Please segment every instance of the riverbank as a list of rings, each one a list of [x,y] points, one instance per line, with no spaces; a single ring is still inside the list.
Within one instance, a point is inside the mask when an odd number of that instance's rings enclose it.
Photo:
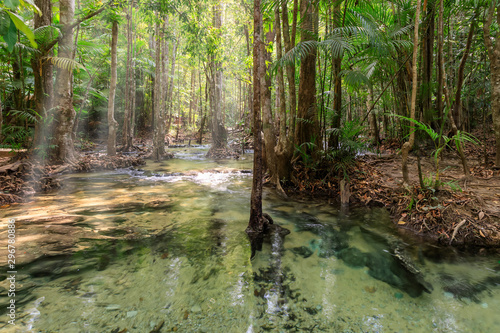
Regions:
[[[471,176],[466,179],[459,160],[454,152],[450,151],[443,154],[440,169],[440,178],[443,184],[437,191],[430,185],[435,176],[435,166],[431,151],[427,151],[419,158],[424,187],[421,187],[418,172],[418,158],[414,155],[409,156],[408,164],[410,179],[409,186],[403,186],[401,156],[395,143],[380,146],[379,154],[367,154],[358,158],[355,165],[349,173],[350,189],[350,206],[384,207],[390,212],[392,221],[397,227],[413,234],[427,241],[464,248],[473,247],[491,247],[500,248],[500,173],[496,171],[492,162],[482,164],[484,151],[480,148],[471,146],[466,148]],[[293,172],[294,183],[288,183],[284,188],[288,195],[323,199],[336,204],[340,204],[339,178],[334,176],[329,170],[320,168],[308,169],[301,165],[296,165]],[[486,150],[489,161],[493,161],[493,145],[491,141]]]

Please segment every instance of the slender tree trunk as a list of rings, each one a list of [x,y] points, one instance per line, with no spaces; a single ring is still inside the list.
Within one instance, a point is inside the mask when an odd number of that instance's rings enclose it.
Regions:
[[[224,126],[222,113],[223,91],[223,80],[222,65],[215,55],[213,55],[211,64],[213,72],[211,93],[212,99],[212,146],[208,154],[209,156],[213,155],[216,156],[216,151],[225,148],[227,145],[227,134]],[[221,4],[217,3],[214,7],[213,26],[218,32],[222,26],[222,13]]]
[[[54,135],[54,143],[55,145],[53,158],[57,161],[73,163],[76,162],[76,153],[74,148],[73,127],[75,120],[76,113],[73,106],[73,97],[72,84],[73,76],[72,69],[68,68],[58,68],[56,78],[54,91],[55,95],[55,104],[56,110],[55,117],[55,121],[57,125]],[[73,60],[73,50],[74,46],[73,41],[73,30],[72,26],[74,19],[75,4],[74,0],[59,0],[60,12],[60,21],[62,33],[62,37],[59,41],[59,49],[58,56],[62,58],[68,58]]]
[[[262,211],[262,179],[263,175],[262,154],[261,123],[260,119],[261,105],[261,82],[263,75],[263,71],[260,60],[261,56],[261,44],[262,42],[260,33],[262,24],[261,8],[261,4],[260,0],[254,0],[254,28],[253,61],[253,120],[254,126],[253,130],[254,140],[254,151],[253,176],[249,224],[247,230],[247,234],[256,233],[263,233],[265,226]]]
[[[265,158],[265,163],[271,177],[273,185],[280,181],[277,177],[276,166],[276,158],[274,150],[276,141],[276,136],[272,114],[271,91],[271,78],[268,71],[269,69],[267,65],[271,63],[271,53],[267,51],[265,46],[274,42],[275,33],[271,31],[266,34],[266,42],[261,44],[261,66],[265,72],[265,76],[264,80],[261,80],[261,100],[263,127],[264,138]]]
[[[278,189],[281,193],[285,192],[281,189],[280,180],[283,179],[290,180],[291,169],[291,165],[290,161],[293,153],[293,142],[287,134],[287,120],[290,127],[292,122],[291,116],[288,120],[287,118],[286,111],[286,98],[285,93],[283,69],[281,67],[278,69],[277,80],[279,99],[279,107],[276,113],[277,113],[279,121],[279,134],[278,141],[274,149],[276,157],[276,176],[277,182],[276,184]],[[282,50],[280,18],[280,11],[278,6],[275,12],[276,42],[277,56],[278,60],[282,58]]]
[[[453,116],[457,129],[463,129],[462,125],[463,121],[461,114],[461,102],[462,88],[464,81],[464,75],[465,67],[471,47],[475,28],[475,13],[469,30],[469,31],[467,40],[463,55],[458,69],[455,98],[453,105]]]
[[[172,53],[171,60],[172,60],[170,72],[170,81],[168,85],[168,95],[167,97],[168,109],[167,111],[168,115],[167,132],[171,131],[170,130],[173,114],[173,98],[174,80],[176,67],[177,43],[173,41],[172,46]]]
[[[417,7],[415,16],[414,39],[413,41],[414,45],[413,55],[412,70],[412,90],[410,112],[410,118],[415,119],[416,102],[417,90],[418,87],[417,82],[417,59],[418,51],[419,35],[418,31],[419,27],[420,14],[421,0],[417,0]],[[408,155],[414,144],[415,138],[414,129],[414,125],[415,124],[411,123],[410,130],[410,136],[409,141],[405,142],[402,147],[402,166],[403,180],[404,184],[409,185],[409,178],[407,161]]]
[[[44,45],[39,45],[39,52],[33,54],[31,61],[34,79],[34,87],[35,109],[37,116],[37,120],[35,124],[34,147],[47,150],[46,134],[51,125],[48,122],[47,112],[52,108],[53,82],[53,64],[49,61],[43,61],[43,57],[50,53],[44,49]],[[37,29],[44,26],[50,26],[52,22],[52,2],[49,0],[35,0],[35,5],[41,10],[41,17],[36,11],[34,15],[34,28]]]
[[[342,94],[342,82],[341,75],[342,57],[332,57],[332,77],[334,81],[333,108],[332,128],[336,128],[339,129],[341,124]],[[333,12],[332,29],[344,25],[340,22],[340,2],[336,2],[336,4],[334,7]],[[329,139],[329,148],[334,149],[338,148],[339,141],[338,132],[331,132]],[[345,7],[344,12],[348,9]],[[347,7],[347,2],[345,4]]]
[[[305,143],[314,143],[314,147],[309,147],[305,150],[310,154],[320,148],[320,142],[319,127],[316,106],[316,48],[312,47],[306,56],[302,59],[300,69],[300,77],[298,95],[297,123],[295,130],[295,143],[298,147]],[[302,42],[308,41],[316,39],[318,20],[317,8],[311,0],[303,0],[300,7],[301,15],[301,28],[302,32],[301,37]]]
[[[423,60],[422,73],[423,71],[422,80],[422,90],[421,94],[422,98],[422,111],[424,119],[428,121],[432,121],[433,116],[431,112],[432,81],[433,53],[434,50],[435,6],[433,2],[427,2],[427,10],[425,20],[424,33],[422,47]]]
[[[123,132],[123,137],[124,151],[129,151],[133,144],[132,118],[133,100],[136,91],[132,89],[133,82],[135,79],[132,61],[133,61],[133,35],[132,31],[133,21],[133,14],[134,0],[132,0],[127,13],[127,55],[126,66],[125,89],[124,113]]]
[[[155,61],[156,65],[154,91],[154,121],[153,144],[153,160],[160,161],[165,154],[165,133],[164,118],[162,112],[162,96],[163,98],[162,89],[162,74],[161,70],[162,68],[161,64],[162,60],[161,54],[162,49],[163,31],[160,27],[160,20],[157,13],[156,19],[155,34],[156,41],[155,44]]]
[[[485,44],[488,51],[488,55],[490,59],[490,68],[491,76],[490,74],[491,90],[491,107],[493,122],[493,128],[495,133],[496,145],[496,154],[495,163],[496,167],[500,168],[500,33],[497,32],[495,43],[492,42],[492,38],[490,34],[490,29],[496,9],[496,19],[499,26],[500,24],[500,2],[497,0],[492,0],[489,8],[487,17],[483,27]]]
[[[443,20],[444,7],[443,0],[439,0],[438,30],[437,43],[437,59],[438,67],[437,65],[438,79],[437,102],[437,106],[439,118],[439,127],[441,130],[444,119],[443,118],[443,99],[444,77],[444,68],[440,65],[443,61],[443,51],[444,38],[443,34],[444,26],[444,18]]]
[[[293,22],[291,35],[290,31],[288,14],[287,1],[282,1],[282,12],[283,18],[282,23],[283,37],[285,48],[285,52],[288,52],[295,47],[295,39],[298,10],[298,0],[294,0],[293,16],[292,18]],[[296,88],[295,79],[295,64],[286,65],[286,70],[289,94],[289,103],[290,117],[288,134],[291,138],[295,132],[297,105]],[[290,140],[290,144],[293,146],[293,140]]]
[[[108,131],[107,154],[110,156],[116,156],[116,135],[118,123],[116,121],[114,117],[115,100],[115,96],[117,80],[117,51],[118,29],[118,23],[115,21],[113,21],[112,26],[111,54],[111,63],[110,84],[108,106]]]

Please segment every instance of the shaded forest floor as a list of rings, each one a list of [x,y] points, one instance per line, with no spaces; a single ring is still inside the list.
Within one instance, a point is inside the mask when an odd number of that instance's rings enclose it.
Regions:
[[[420,160],[424,189],[420,186],[417,157],[414,153],[410,154],[408,165],[411,186],[403,187],[402,164],[400,150],[401,142],[385,142],[378,147],[378,154],[368,153],[357,158],[356,164],[349,174],[350,184],[350,207],[363,206],[380,206],[389,210],[393,223],[402,230],[416,235],[424,240],[465,248],[474,247],[500,247],[500,172],[494,168],[494,138],[491,134],[485,146],[466,146],[465,151],[471,174],[469,179],[465,178],[462,166],[455,152],[450,149],[443,153],[440,168],[440,178],[443,184],[437,191],[430,185],[435,176],[436,170],[431,148],[421,150]],[[299,164],[294,167],[293,177],[295,181],[284,188],[287,193],[296,196],[319,198],[340,203],[339,178],[331,175],[331,166],[319,166],[312,171]],[[489,162],[484,164],[485,151]]]
[[[410,187],[402,186],[401,156],[399,152],[402,143],[394,141],[382,143],[378,148],[378,153],[367,153],[357,158],[355,166],[349,174],[351,197],[351,207],[362,206],[381,206],[389,210],[393,221],[400,229],[408,231],[421,237],[425,240],[462,247],[500,247],[500,172],[493,168],[494,152],[494,140],[491,134],[485,146],[466,146],[466,154],[472,176],[466,180],[458,156],[451,150],[444,152],[440,168],[440,176],[444,185],[437,191],[428,186],[436,171],[431,148],[421,150],[421,168],[426,188],[421,188],[418,175],[417,159],[415,155],[409,156]],[[27,199],[37,192],[46,192],[61,186],[56,175],[65,172],[87,172],[141,165],[151,150],[151,141],[148,137],[137,140],[137,155],[119,154],[115,157],[109,157],[102,153],[95,153],[96,147],[91,144],[85,147],[86,153],[82,152],[79,163],[72,165],[43,166],[24,155],[18,155],[15,159],[4,158],[0,159],[0,209]],[[335,204],[339,203],[339,180],[338,173],[332,171],[332,164],[326,162],[307,168],[300,161],[293,164],[292,181],[282,185],[288,196],[309,199],[321,199]],[[251,148],[251,139],[242,131],[233,131],[230,140],[230,150],[238,152],[244,147]],[[182,133],[176,137],[168,137],[171,146],[196,144],[195,134]],[[204,136],[203,144],[209,143],[209,133]],[[489,162],[485,166],[484,159],[485,152]],[[93,149],[92,153],[87,151]]]

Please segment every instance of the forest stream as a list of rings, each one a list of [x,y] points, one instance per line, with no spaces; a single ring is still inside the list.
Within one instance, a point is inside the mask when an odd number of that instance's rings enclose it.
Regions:
[[[16,222],[16,311],[15,326],[8,323],[9,283],[6,266],[0,268],[0,331],[5,332],[305,332],[496,332],[500,324],[500,256],[482,250],[472,254],[422,243],[399,234],[385,209],[358,209],[347,212],[324,202],[300,201],[278,196],[273,189],[264,188],[263,208],[279,225],[291,231],[286,237],[271,236],[252,260],[249,241],[245,232],[248,220],[251,185],[252,154],[246,154],[235,160],[209,160],[205,158],[208,146],[171,148],[175,159],[159,162],[148,161],[145,166],[106,172],[70,174],[60,177],[64,187],[52,193],[38,195],[30,202],[3,209],[0,227],[1,239],[7,239],[7,222],[12,219]],[[1,255],[8,255],[2,243]]]

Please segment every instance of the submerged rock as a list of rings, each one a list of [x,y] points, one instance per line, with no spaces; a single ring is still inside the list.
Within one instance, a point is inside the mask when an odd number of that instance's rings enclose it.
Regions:
[[[359,249],[350,247],[352,248],[343,249],[338,253],[338,257],[343,260],[346,265],[350,267],[356,268],[360,268],[365,266],[367,262],[368,257],[366,253],[361,252]]]
[[[304,258],[308,258],[315,252],[309,248],[309,247],[304,246],[300,246],[302,247],[295,247],[290,250],[295,254],[303,257]]]

